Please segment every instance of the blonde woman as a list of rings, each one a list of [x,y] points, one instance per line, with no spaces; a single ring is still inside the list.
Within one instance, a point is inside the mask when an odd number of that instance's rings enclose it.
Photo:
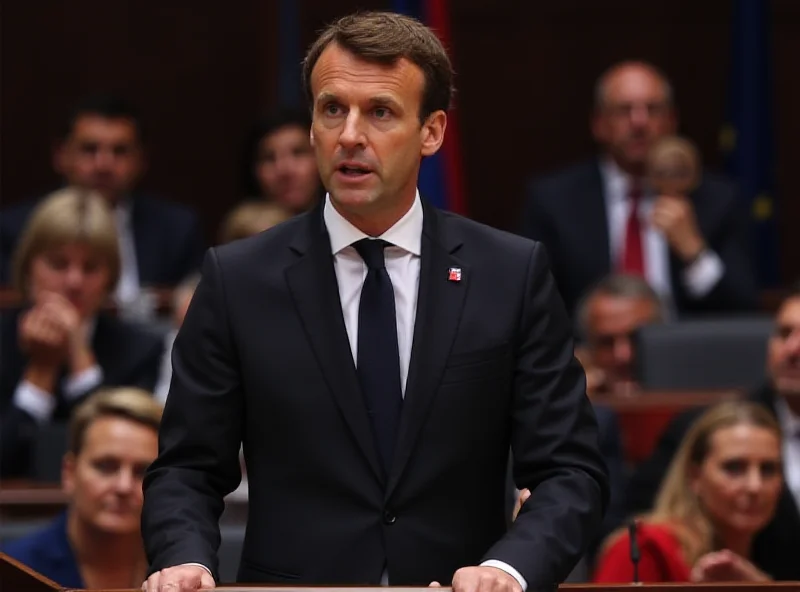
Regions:
[[[3,314],[0,323],[0,344],[3,360],[0,370],[0,408],[1,424],[0,476],[30,476],[33,445],[39,428],[46,423],[65,421],[74,407],[90,393],[102,386],[137,386],[151,391],[157,379],[163,343],[159,337],[104,313],[103,309],[119,277],[120,261],[116,222],[100,195],[75,189],[64,189],[48,196],[33,212],[14,254],[14,285],[24,296],[26,303],[22,309]]]
[[[141,537],[140,520],[143,497],[142,480],[146,469],[158,454],[158,431],[163,407],[148,392],[134,388],[118,388],[96,393],[83,402],[76,410],[70,424],[68,450],[63,460],[62,486],[69,499],[68,510],[44,528],[10,544],[2,551],[66,588],[95,589],[138,588],[147,571],[147,563]]]
[[[782,488],[781,432],[776,420],[764,407],[750,402],[738,401],[724,403],[711,408],[699,418],[688,433],[671,465],[652,512],[637,522],[637,540],[641,555],[638,567],[638,577],[642,582],[765,581],[771,579],[749,561],[753,538],[772,520]],[[635,576],[630,556],[630,541],[627,533],[611,535],[599,557],[594,578],[596,582],[631,582]]]
[[[246,202],[239,205],[228,214],[223,223],[218,241],[223,244],[251,236],[257,234],[281,223],[292,217],[291,212],[278,204],[266,202]]]

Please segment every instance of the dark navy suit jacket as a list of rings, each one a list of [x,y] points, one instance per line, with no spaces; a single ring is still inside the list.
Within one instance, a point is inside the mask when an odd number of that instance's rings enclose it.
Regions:
[[[67,536],[67,513],[65,512],[54,521],[44,528],[32,534],[7,544],[2,548],[3,552],[65,588],[84,588],[84,584],[78,568],[77,561]]]

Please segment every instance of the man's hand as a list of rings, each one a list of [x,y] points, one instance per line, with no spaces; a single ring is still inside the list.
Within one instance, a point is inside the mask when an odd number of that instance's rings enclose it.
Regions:
[[[671,196],[659,196],[655,201],[651,217],[651,224],[664,234],[670,247],[685,263],[689,263],[699,255],[705,247],[705,242],[698,228],[694,211],[692,204],[687,198]]]
[[[202,567],[194,565],[179,565],[153,573],[142,585],[143,592],[192,592],[215,588],[214,578]]]
[[[751,563],[739,555],[726,549],[720,551],[708,553],[700,558],[695,564],[691,572],[691,582],[732,582],[736,581],[745,582],[764,582],[772,580],[769,576],[762,572]]]
[[[523,592],[519,582],[512,576],[499,568],[486,566],[463,567],[456,571],[453,577],[452,586],[453,592]],[[429,587],[441,587],[440,582],[432,582]]]

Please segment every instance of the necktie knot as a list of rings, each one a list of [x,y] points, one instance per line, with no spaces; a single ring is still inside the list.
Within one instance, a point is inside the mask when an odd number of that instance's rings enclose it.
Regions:
[[[353,246],[364,261],[367,266],[370,270],[377,270],[385,268],[384,249],[391,244],[381,239],[373,239],[365,238],[353,243]]]

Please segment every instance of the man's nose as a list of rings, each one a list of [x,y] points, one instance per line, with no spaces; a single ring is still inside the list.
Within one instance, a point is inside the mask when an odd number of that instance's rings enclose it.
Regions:
[[[103,149],[101,148],[96,151],[94,155],[94,164],[97,168],[104,169],[108,169],[113,165],[116,158],[112,150]]]
[[[617,337],[614,342],[614,358],[618,365],[627,365],[631,363],[633,356],[631,340],[627,337]]]
[[[647,105],[633,105],[630,112],[630,117],[632,125],[639,127],[644,127],[649,123],[650,115]]]
[[[359,111],[353,108],[348,114],[339,137],[339,144],[347,150],[364,146],[366,142],[363,130],[363,120]]]

